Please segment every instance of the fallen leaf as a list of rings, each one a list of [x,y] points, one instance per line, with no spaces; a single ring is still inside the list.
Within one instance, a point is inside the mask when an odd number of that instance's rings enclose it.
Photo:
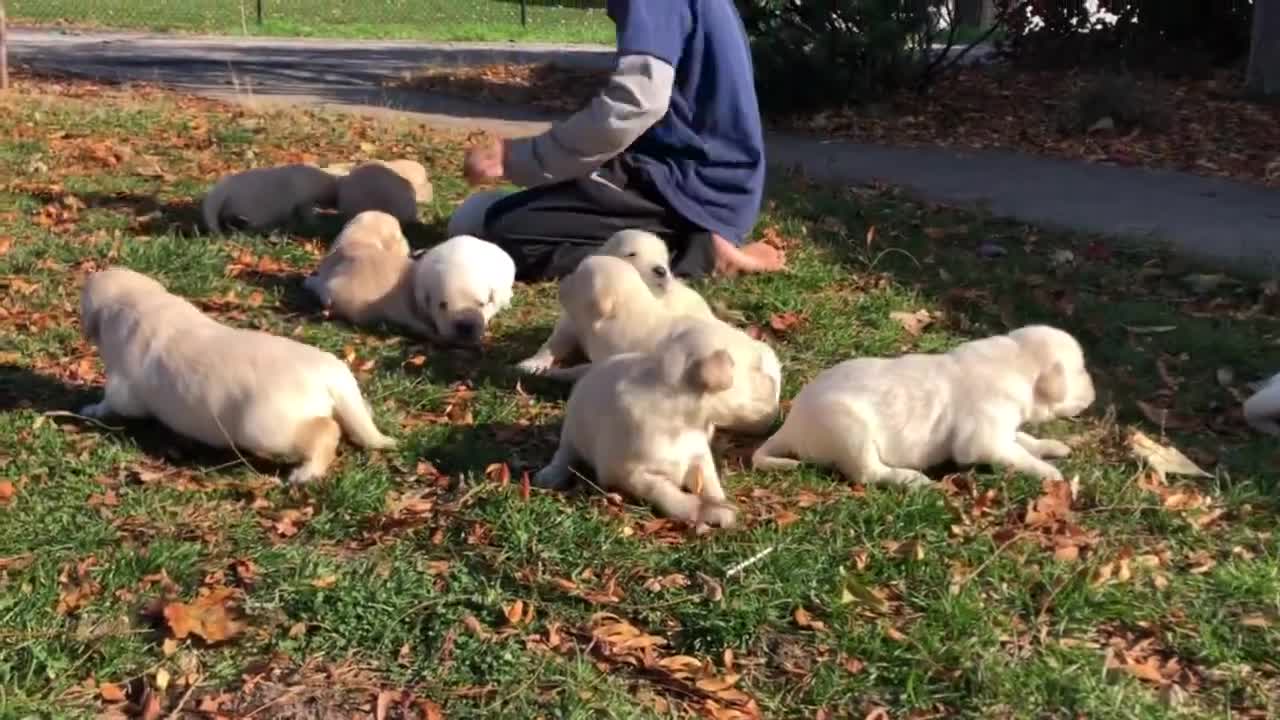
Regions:
[[[899,323],[908,334],[914,337],[918,336],[929,326],[934,323],[934,317],[927,309],[922,309],[913,313],[896,311],[890,313],[890,318]]]
[[[823,622],[816,620],[803,608],[797,607],[793,614],[794,620],[799,627],[812,630],[816,632],[821,632],[826,630],[826,626]]]
[[[227,586],[213,589],[198,597],[192,603],[170,602],[163,607],[163,616],[174,637],[180,640],[194,634],[209,643],[216,643],[230,639],[243,631],[244,625],[233,617],[231,604],[235,591]]]
[[[804,320],[804,316],[797,313],[788,311],[771,315],[769,319],[769,327],[776,333],[780,334],[785,334],[791,331]]]
[[[4,481],[0,481],[0,504],[6,504],[16,495],[16,489],[14,485],[11,481],[6,480]]]
[[[1209,478],[1213,476],[1201,469],[1176,448],[1163,446],[1157,443],[1141,432],[1135,431],[1130,437],[1129,442],[1132,453],[1149,466],[1163,479],[1169,475],[1180,475]]]
[[[101,683],[99,686],[99,693],[102,699],[106,702],[114,703],[119,702],[123,702],[127,699],[125,693],[118,685],[111,683]]]
[[[336,575],[331,574],[310,580],[310,584],[314,587],[322,589],[332,588],[336,585],[338,579]]]

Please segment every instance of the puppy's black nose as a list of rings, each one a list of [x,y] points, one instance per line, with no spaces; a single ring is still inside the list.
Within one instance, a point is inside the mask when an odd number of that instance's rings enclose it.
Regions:
[[[654,266],[651,271],[659,278],[665,278],[668,276],[669,272],[667,268],[663,266]]]
[[[472,339],[478,336],[481,327],[479,323],[469,320],[457,321],[454,326],[456,335],[461,338]]]

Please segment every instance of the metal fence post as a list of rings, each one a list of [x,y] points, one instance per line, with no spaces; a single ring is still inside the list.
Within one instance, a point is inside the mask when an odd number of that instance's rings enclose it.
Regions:
[[[520,4],[521,22],[522,27],[527,27],[527,0],[520,0]]]

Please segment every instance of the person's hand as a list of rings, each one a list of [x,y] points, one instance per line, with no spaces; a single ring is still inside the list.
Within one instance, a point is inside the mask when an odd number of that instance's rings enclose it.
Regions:
[[[502,140],[494,139],[487,143],[479,145],[468,150],[464,158],[464,177],[470,185],[478,185],[500,181],[505,175],[504,157],[505,151],[505,144]]]

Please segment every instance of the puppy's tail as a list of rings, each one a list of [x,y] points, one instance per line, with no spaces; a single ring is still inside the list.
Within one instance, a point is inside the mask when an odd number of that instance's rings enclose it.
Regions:
[[[202,217],[206,232],[210,234],[217,234],[221,233],[220,218],[222,206],[229,189],[229,178],[225,178],[216,182],[204,199],[202,205]]]
[[[343,367],[344,371],[328,389],[335,404],[335,418],[348,438],[358,446],[368,449],[388,449],[396,446],[396,440],[382,434],[376,426],[369,407],[365,402],[355,378]]]
[[[784,456],[794,451],[782,436],[782,430],[780,430],[765,441],[752,455],[752,465],[755,470],[793,470],[801,464],[799,460]]]
[[[1265,386],[1245,401],[1243,408],[1245,419],[1252,427],[1261,432],[1274,435],[1280,435],[1280,374],[1267,382]]]

